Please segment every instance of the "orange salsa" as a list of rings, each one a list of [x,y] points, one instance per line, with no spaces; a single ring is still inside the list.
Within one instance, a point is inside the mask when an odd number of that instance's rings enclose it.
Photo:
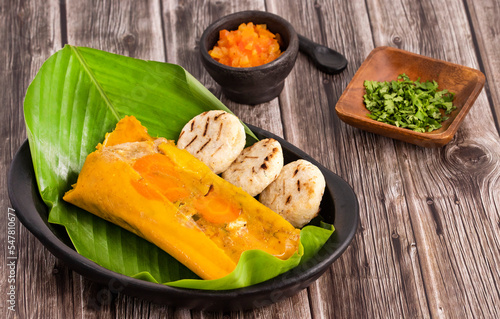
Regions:
[[[255,25],[251,22],[247,23],[242,23],[237,30],[229,31],[224,29],[219,32],[219,40],[212,50],[208,52],[212,58],[223,64],[234,67],[252,67],[261,65],[273,61],[281,55],[281,51],[279,45],[279,34],[274,34],[268,30],[266,24],[259,24]]]

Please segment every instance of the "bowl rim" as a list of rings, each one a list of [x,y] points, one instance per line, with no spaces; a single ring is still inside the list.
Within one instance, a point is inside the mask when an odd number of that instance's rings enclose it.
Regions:
[[[199,46],[200,55],[205,62],[210,64],[215,67],[225,70],[238,73],[246,73],[252,71],[261,71],[275,68],[276,65],[281,63],[282,60],[288,59],[292,59],[298,54],[299,44],[297,33],[289,21],[278,15],[265,11],[249,10],[232,13],[224,16],[211,23],[204,31],[200,39]],[[252,15],[258,15],[260,16],[274,19],[283,25],[290,33],[290,40],[287,48],[279,57],[272,61],[259,66],[251,67],[236,67],[228,66],[217,61],[208,54],[210,48],[206,48],[204,44],[207,37],[214,32],[219,32],[222,25],[229,22],[241,20],[241,23],[249,23]]]
[[[101,266],[80,254],[57,237],[43,220],[35,206],[34,202],[23,200],[16,190],[19,183],[24,184],[24,188],[32,186],[34,174],[28,140],[25,140],[16,153],[9,169],[8,178],[8,192],[11,203],[19,220],[52,254],[78,273],[95,282],[105,285],[116,284],[123,285],[116,293],[121,292],[136,297],[150,300],[157,303],[196,309],[217,310],[241,310],[255,308],[273,303],[295,294],[308,286],[328,269],[331,264],[342,255],[354,238],[359,222],[359,205],[355,194],[351,186],[339,176],[327,169],[304,152],[274,134],[247,124],[251,130],[257,134],[277,139],[294,154],[315,164],[323,171],[327,171],[337,181],[343,184],[337,187],[343,191],[342,195],[335,199],[334,206],[335,212],[339,207],[350,208],[354,227],[348,230],[346,239],[334,247],[333,252],[329,252],[314,265],[309,267],[304,272],[299,269],[308,266],[308,261],[303,267],[299,266],[269,280],[248,287],[226,290],[204,290],[180,288],[154,283],[131,277],[110,270]],[[263,295],[271,295],[280,289],[286,291],[276,300],[271,300],[258,305],[243,301],[238,304],[238,300],[248,298],[258,300]],[[185,302],[185,300],[194,297],[203,299],[213,304],[209,305],[193,302]],[[159,296],[154,299],[138,295],[146,289],[151,293]],[[326,244],[316,255],[328,248]],[[327,242],[334,240],[335,233]],[[298,285],[300,290],[293,291]],[[25,174],[21,176],[14,176],[20,173]],[[26,172],[26,164],[30,168]]]
[[[457,131],[460,124],[472,106],[474,102],[484,86],[485,82],[485,77],[483,73],[476,69],[450,62],[426,56],[401,49],[388,46],[379,46],[372,50],[356,72],[336,104],[335,109],[340,118],[346,123],[350,119],[354,119],[362,123],[368,123],[374,127],[377,127],[384,131],[391,131],[400,133],[403,135],[418,137],[424,141],[440,144],[449,142]],[[353,90],[354,84],[358,79],[363,71],[371,66],[371,60],[378,54],[384,53],[386,51],[392,51],[412,57],[452,67],[457,67],[463,69],[469,70],[476,75],[475,81],[475,85],[471,93],[467,98],[461,108],[446,130],[437,133],[427,132],[418,132],[408,129],[377,121],[365,116],[349,111],[349,108],[345,105],[344,100]],[[366,110],[367,114],[370,111]]]

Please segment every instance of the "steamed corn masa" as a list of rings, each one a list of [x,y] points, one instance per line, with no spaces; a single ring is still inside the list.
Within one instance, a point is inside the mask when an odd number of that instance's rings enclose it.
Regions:
[[[258,195],[272,182],[277,178],[283,166],[283,152],[280,143],[274,139],[270,138],[260,141],[244,149],[238,157],[222,175],[224,179],[241,188],[252,196]]]
[[[222,277],[233,271],[242,253],[251,249],[260,249],[285,260],[297,251],[299,242],[299,230],[239,188],[217,176],[204,164],[186,151],[176,147],[173,141],[168,141],[162,138],[156,139],[144,134],[145,128],[133,117],[126,117],[118,123],[114,132],[107,135],[103,144],[99,144],[96,151],[88,155],[75,185],[63,198],[67,201],[100,217],[118,225],[153,243],[174,257],[204,279],[214,279]]]
[[[245,131],[243,126],[237,117],[224,111],[216,110],[212,110],[201,114],[193,118],[185,125],[180,134],[178,139],[177,146],[181,149],[185,149],[194,156],[206,164],[214,173],[219,174],[226,170],[242,151],[245,145],[246,139]]]
[[[259,200],[265,205],[282,216],[293,225],[300,228],[307,224],[318,214],[322,197],[325,189],[325,180],[320,170],[313,164],[305,160],[300,159],[284,166],[277,179],[266,188],[260,195]]]

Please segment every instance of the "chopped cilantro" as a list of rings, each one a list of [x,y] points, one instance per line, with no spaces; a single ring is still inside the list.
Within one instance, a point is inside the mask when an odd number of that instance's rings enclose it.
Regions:
[[[406,128],[419,132],[430,132],[441,127],[441,122],[445,121],[449,117],[443,115],[440,109],[444,110],[444,114],[449,115],[456,107],[451,103],[455,95],[447,90],[437,91],[438,85],[437,81],[432,81],[420,82],[420,78],[412,82],[406,74],[400,74],[397,79],[390,82],[364,81],[366,93],[363,97],[367,109],[371,112],[368,116],[372,119],[399,127]]]

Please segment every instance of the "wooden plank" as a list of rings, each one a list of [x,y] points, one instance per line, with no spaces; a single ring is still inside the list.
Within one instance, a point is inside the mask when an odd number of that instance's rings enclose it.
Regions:
[[[452,142],[442,149],[422,149],[403,143],[396,143],[396,153],[399,159],[399,166],[404,175],[403,184],[413,227],[430,311],[433,317],[499,317],[499,297],[498,287],[499,273],[490,266],[497,263],[500,244],[497,222],[499,218],[498,207],[494,204],[499,198],[499,151],[498,135],[487,99],[483,90]],[[431,1],[369,2],[370,15],[376,45],[396,45],[410,51],[460,64],[478,68],[478,63],[465,8],[462,1],[448,1],[446,6],[437,5]],[[393,7],[390,13],[386,9],[389,5]]]
[[[285,8],[277,1],[267,1],[269,10],[278,13],[293,23],[295,28],[314,41],[332,47],[345,55],[349,63],[348,68],[339,75],[326,75],[316,70],[307,58],[301,55],[289,79],[293,90],[286,91],[287,98],[282,100],[282,111],[285,128],[285,137],[293,143],[307,152],[350,183],[357,194],[360,206],[361,225],[353,243],[339,260],[333,264],[330,270],[309,288],[313,317],[324,318],[337,317],[428,317],[427,307],[422,282],[422,275],[415,254],[414,244],[415,240],[409,219],[407,204],[404,200],[403,177],[398,168],[393,140],[375,136],[347,126],[339,120],[334,110],[336,102],[359,66],[373,48],[368,12],[363,1],[319,1],[295,4]]]
[[[64,310],[57,306],[60,301],[56,293],[58,284],[52,273],[56,259],[45,249],[41,243],[16,220],[14,249],[16,260],[6,258],[12,256],[7,249],[7,215],[10,205],[7,193],[7,172],[14,155],[26,137],[22,105],[26,89],[45,59],[57,50],[61,45],[59,8],[58,1],[36,1],[24,2],[2,1],[0,13],[0,42],[3,48],[0,52],[1,65],[0,70],[0,94],[4,101],[0,114],[3,122],[0,126],[0,138],[2,142],[0,146],[1,159],[0,164],[0,205],[2,212],[0,239],[2,243],[0,266],[3,273],[0,279],[0,290],[4,299],[0,306],[0,312],[3,318],[26,318],[30,316],[41,318],[55,318],[63,314]],[[8,310],[7,298],[12,286],[15,293],[15,311]],[[10,268],[8,262],[16,262],[15,276],[10,277]],[[42,305],[40,296],[44,296]],[[37,299],[41,302],[30,302]],[[15,282],[9,280],[15,278]]]
[[[493,113],[495,124],[500,135],[500,93],[498,89],[500,86],[500,58],[498,54],[500,47],[500,24],[497,22],[500,15],[500,2],[493,0],[479,2],[475,1],[467,1],[468,17],[473,27],[474,32],[472,39],[477,46],[480,55],[478,62],[479,68],[485,73],[487,80],[485,89]]]
[[[109,1],[67,1],[66,5],[67,19],[67,35],[68,43],[80,46],[86,46],[132,57],[161,61],[165,61],[160,12],[160,5],[158,1]]]

